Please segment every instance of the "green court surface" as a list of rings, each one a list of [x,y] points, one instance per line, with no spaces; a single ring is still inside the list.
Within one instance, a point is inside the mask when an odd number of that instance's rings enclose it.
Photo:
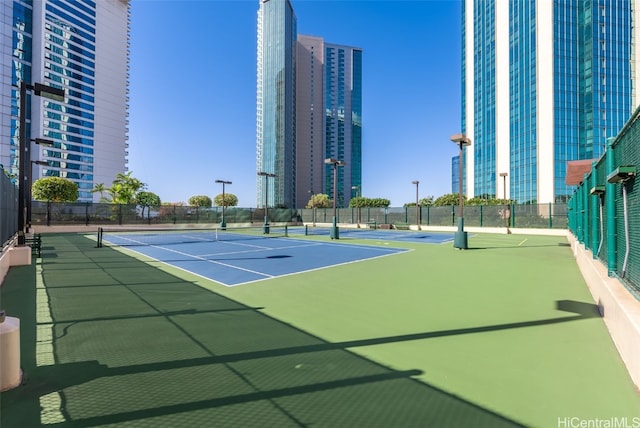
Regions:
[[[480,427],[640,426],[640,395],[630,379],[574,261],[565,237],[479,234],[469,237],[469,250],[456,250],[451,244],[436,245],[380,241],[377,245],[414,249],[396,256],[357,262],[229,288],[163,264],[111,248],[95,248],[95,241],[78,234],[43,234],[42,256],[30,266],[12,268],[0,289],[0,307],[21,320],[23,385],[0,395],[0,427],[86,427],[103,426],[148,427]],[[373,243],[351,239],[338,245]]]

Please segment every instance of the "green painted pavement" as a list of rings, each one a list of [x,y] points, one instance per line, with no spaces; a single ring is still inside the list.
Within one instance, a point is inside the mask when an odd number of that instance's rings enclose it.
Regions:
[[[469,250],[455,250],[452,246],[383,242],[378,244],[414,249],[398,256],[355,263],[229,288],[151,261],[140,260],[109,248],[96,249],[94,241],[75,234],[43,235],[43,257],[29,267],[12,268],[0,292],[0,306],[21,319],[22,361],[26,379],[21,387],[2,393],[0,427],[72,426],[193,427],[307,426],[324,427],[478,427],[519,426],[556,427],[564,421],[614,420],[640,424],[640,396],[630,380],[583,281],[564,238],[510,235],[469,235]],[[339,244],[372,244],[368,241],[345,240]]]

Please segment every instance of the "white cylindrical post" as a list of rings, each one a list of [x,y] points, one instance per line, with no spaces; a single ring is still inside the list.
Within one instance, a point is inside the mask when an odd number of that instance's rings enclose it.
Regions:
[[[5,391],[16,387],[20,385],[22,376],[20,365],[20,319],[13,317],[6,317],[4,322],[0,323],[0,391]]]

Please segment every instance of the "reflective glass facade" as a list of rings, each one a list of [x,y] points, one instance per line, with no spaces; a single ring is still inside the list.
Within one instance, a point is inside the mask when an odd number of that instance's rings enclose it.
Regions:
[[[476,2],[474,10],[474,18],[477,23],[474,27],[474,51],[483,53],[477,56],[478,63],[473,70],[475,84],[474,97],[477,108],[473,123],[476,134],[471,147],[464,150],[472,151],[475,161],[474,179],[476,195],[495,195],[496,143],[496,102],[495,98],[496,78],[495,68],[491,66],[496,60],[495,31],[496,27],[495,16],[491,12],[495,7],[494,0]]]
[[[509,91],[510,95],[509,100],[509,157],[510,161],[508,173],[510,188],[508,193],[512,199],[522,202],[533,201],[537,200],[537,153],[536,80],[536,59],[536,28],[531,24],[536,22],[536,3],[526,0],[512,1],[509,10],[510,32],[509,45]],[[495,170],[492,177],[493,189],[492,195],[501,195],[496,190],[496,176],[500,176]]]
[[[265,172],[277,175],[274,179],[269,179],[267,196],[264,187],[266,182],[264,177],[257,176],[257,203],[259,207],[265,206],[268,197],[268,206],[296,207],[295,180],[296,168],[295,161],[296,157],[295,70],[296,38],[297,40],[296,18],[289,0],[260,0],[260,7],[258,13],[257,91],[257,172]]]
[[[78,183],[80,200],[92,200],[91,188],[93,188],[95,111],[93,102],[95,97],[96,15],[94,2],[89,1],[85,3],[73,2],[46,2],[44,10],[44,78],[53,85],[67,89],[66,102],[55,102],[44,99],[43,122],[43,137],[56,141],[54,147],[45,149],[42,158],[49,165],[42,168],[42,175],[65,177]]]
[[[45,148],[29,142],[31,160],[46,161],[47,166],[33,166],[32,180],[45,176],[55,176],[67,178],[79,184],[79,201],[90,201],[95,197],[91,191],[95,184],[105,181],[108,186],[116,175],[126,170],[126,142],[129,6],[127,1],[97,3],[92,0],[51,0],[33,1],[15,0],[7,3],[2,11],[11,11],[11,16],[2,14],[2,39],[11,38],[11,51],[5,50],[6,44],[2,43],[2,73],[5,82],[10,75],[11,86],[2,84],[2,120],[0,152],[2,165],[9,165],[11,174],[18,175],[19,131],[19,85],[23,81],[29,84],[38,83],[66,90],[65,101],[54,101],[43,96],[39,98],[27,90],[26,141],[36,137],[54,140],[54,146]],[[110,69],[102,73],[102,80],[97,78],[96,62],[99,54]],[[101,37],[97,35],[98,25],[103,28]],[[100,178],[96,179],[96,169],[101,170]],[[35,33],[43,39],[34,40]],[[95,130],[102,123],[99,131]]]
[[[603,153],[606,139],[617,134],[633,111],[633,88],[637,87],[638,79],[633,73],[633,39],[637,40],[638,24],[633,25],[632,0],[558,0],[546,2],[523,0],[464,0],[463,5],[464,41],[463,50],[463,108],[462,129],[472,140],[472,158],[473,175],[465,179],[465,185],[471,184],[467,196],[502,195],[499,173],[508,172],[507,196],[521,203],[544,203],[562,200],[574,190],[565,183],[567,161],[597,158]]]
[[[361,162],[362,140],[362,50],[346,46],[327,44],[325,48],[324,85],[325,92],[324,99],[325,121],[325,158],[332,158],[344,161],[346,165],[337,169],[337,207],[346,207],[353,196],[352,187],[356,186],[362,191],[362,167]],[[333,165],[325,165],[325,182],[323,192],[333,199]]]

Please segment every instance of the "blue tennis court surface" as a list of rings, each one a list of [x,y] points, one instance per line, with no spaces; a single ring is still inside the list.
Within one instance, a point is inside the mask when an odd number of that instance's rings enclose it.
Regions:
[[[404,230],[390,230],[346,227],[340,227],[339,232],[340,238],[357,239],[371,239],[381,241],[394,241],[419,243],[440,244],[454,241],[454,234],[445,232],[416,231]],[[329,236],[331,230],[327,227],[313,227],[306,226],[302,227],[290,227],[288,230],[291,235],[300,234],[320,236]]]
[[[185,232],[183,237],[172,234],[171,238],[176,241],[183,238],[184,242],[162,242],[164,234],[158,234],[152,239],[146,234],[129,233],[117,234],[111,233],[103,238],[106,245],[123,246],[143,255],[228,286],[234,286],[256,281],[349,263],[397,254],[410,250],[361,245],[347,245],[338,243],[314,241],[282,237],[274,237],[270,238],[258,237],[225,235],[225,239],[219,240],[199,234]]]

